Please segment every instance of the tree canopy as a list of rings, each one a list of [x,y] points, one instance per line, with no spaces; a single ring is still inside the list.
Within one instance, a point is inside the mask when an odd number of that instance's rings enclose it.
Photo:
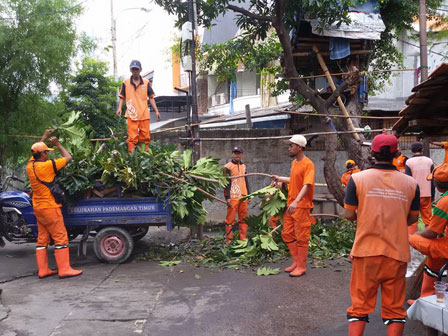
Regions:
[[[76,36],[74,18],[81,13],[81,7],[71,0],[8,0],[2,2],[0,6],[0,75],[1,79],[0,88],[0,160],[3,164],[7,161],[15,159],[22,149],[29,146],[29,142],[19,137],[12,137],[6,135],[17,135],[36,134],[36,128],[45,127],[41,121],[53,118],[58,107],[51,103],[52,99],[50,89],[50,84],[61,84],[65,82],[71,63],[71,59],[76,50]]]
[[[110,136],[109,128],[116,130],[124,125],[121,119],[116,117],[115,112],[117,82],[114,82],[111,77],[105,76],[108,69],[107,63],[95,60],[88,57],[84,57],[76,74],[70,77],[70,81],[65,92],[61,93],[61,97],[66,106],[67,111],[73,111],[80,112],[81,117],[89,128],[88,135],[92,138],[106,137]]]

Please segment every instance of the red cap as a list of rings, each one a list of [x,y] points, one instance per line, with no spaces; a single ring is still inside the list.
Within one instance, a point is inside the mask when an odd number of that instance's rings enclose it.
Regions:
[[[392,153],[397,152],[398,148],[398,142],[397,138],[393,135],[387,134],[380,134],[376,136],[375,136],[372,143],[372,151],[377,152],[377,153],[381,152],[381,147],[385,146],[389,146],[390,148],[390,152]]]

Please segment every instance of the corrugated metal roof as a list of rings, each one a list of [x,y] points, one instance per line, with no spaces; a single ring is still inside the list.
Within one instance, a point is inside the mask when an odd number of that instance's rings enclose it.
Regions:
[[[420,132],[427,136],[443,136],[448,135],[448,63],[444,63],[431,73],[428,79],[412,89],[413,94],[406,100],[407,106],[399,112],[400,119],[393,125],[393,130],[399,135],[411,132]]]

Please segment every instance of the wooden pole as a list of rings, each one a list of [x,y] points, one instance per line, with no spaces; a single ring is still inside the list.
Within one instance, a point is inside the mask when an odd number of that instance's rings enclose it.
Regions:
[[[247,128],[251,129],[252,127],[251,115],[250,106],[251,105],[247,104],[245,106],[246,120],[246,124]]]
[[[313,50],[316,54],[319,63],[326,76],[327,80],[329,83],[333,91],[335,91],[336,87],[331,76],[329,71],[322,56],[319,51],[318,47],[315,45],[313,45]],[[345,107],[340,96],[339,98],[338,96],[337,101],[344,115],[348,117],[346,120],[348,128],[353,131],[355,131],[355,128]],[[361,140],[358,134],[357,133],[353,133],[353,135],[356,141],[361,142]]]

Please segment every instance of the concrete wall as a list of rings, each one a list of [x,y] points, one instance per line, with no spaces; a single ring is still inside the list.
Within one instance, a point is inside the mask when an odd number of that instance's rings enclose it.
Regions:
[[[223,167],[231,158],[231,149],[237,145],[242,147],[244,151],[243,161],[247,166],[249,174],[254,172],[289,176],[291,161],[287,148],[283,140],[276,139],[268,140],[249,140],[237,141],[230,138],[279,136],[289,134],[289,130],[283,129],[213,129],[213,130],[200,130],[200,138],[229,138],[229,140],[221,141],[201,141],[201,156],[207,156],[218,158]],[[315,187],[315,198],[319,200],[327,199],[324,201],[316,201],[314,213],[340,214],[343,209],[336,203],[326,187]],[[323,159],[325,151],[315,150],[307,150],[306,155],[313,161],[316,171],[315,182],[326,184],[323,171],[324,163]],[[205,206],[209,214],[208,221],[224,222],[226,206],[218,202],[206,202]],[[178,138],[185,137],[185,132],[180,131],[171,133],[153,134],[152,139],[161,141],[168,144],[177,144],[179,149],[184,149],[185,142],[181,142]],[[266,177],[249,177],[250,190],[255,191],[271,183],[270,179]],[[344,163],[348,158],[346,151],[338,151],[336,166],[337,171],[341,176],[345,171]],[[436,164],[443,162],[444,151],[440,149],[431,149],[431,157]],[[250,206],[250,213],[258,213],[258,205],[255,201]],[[402,151],[406,156],[411,157],[410,150]],[[217,196],[223,199],[223,192],[219,191]]]

